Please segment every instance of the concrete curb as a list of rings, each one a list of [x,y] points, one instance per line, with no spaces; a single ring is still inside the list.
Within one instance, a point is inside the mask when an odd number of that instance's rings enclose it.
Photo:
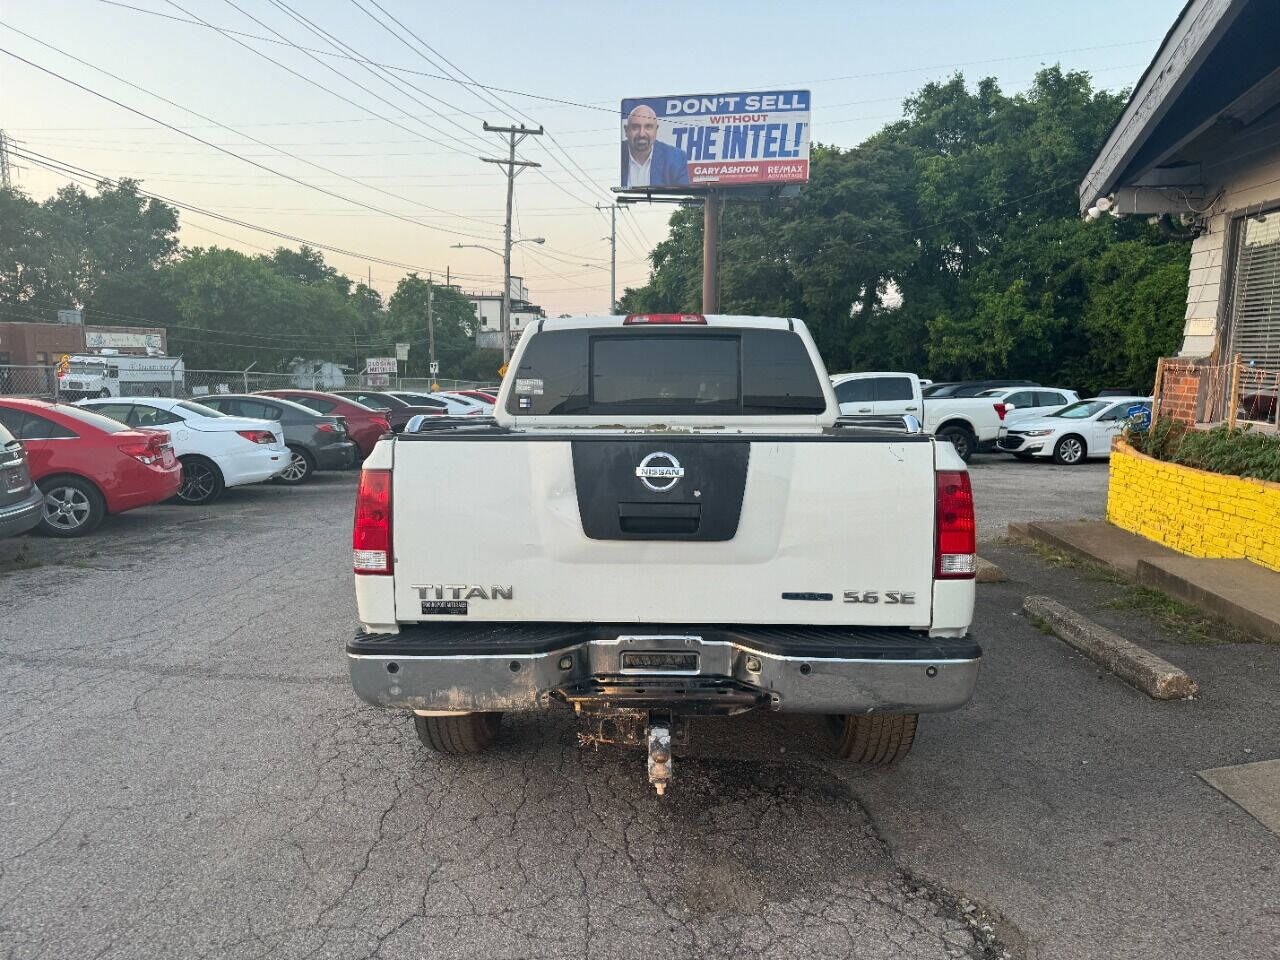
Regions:
[[[1184,671],[1152,653],[1078,614],[1054,600],[1044,596],[1028,596],[1023,603],[1023,611],[1030,617],[1047,625],[1052,632],[1069,645],[1084,653],[1097,663],[1156,700],[1180,699],[1192,696],[1197,692],[1197,683]]]
[[[986,583],[1005,582],[1007,578],[1002,569],[996,564],[978,556],[976,560],[976,583]]]

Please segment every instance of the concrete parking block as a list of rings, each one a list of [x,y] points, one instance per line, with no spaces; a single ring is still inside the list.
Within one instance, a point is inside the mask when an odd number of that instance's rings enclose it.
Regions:
[[[1023,603],[1023,610],[1031,618],[1046,625],[1056,636],[1088,656],[1100,665],[1153,698],[1162,700],[1181,699],[1193,696],[1197,690],[1196,682],[1178,667],[1048,597],[1028,596]]]
[[[1242,808],[1275,834],[1280,835],[1280,758],[1262,761],[1203,770],[1198,775]]]

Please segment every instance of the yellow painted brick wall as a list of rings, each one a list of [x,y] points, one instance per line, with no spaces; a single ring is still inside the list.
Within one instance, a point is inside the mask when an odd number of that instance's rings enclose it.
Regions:
[[[1217,558],[1243,558],[1280,572],[1280,484],[1210,473],[1149,458],[1119,440],[1112,449],[1107,514],[1109,522],[1191,556]]]

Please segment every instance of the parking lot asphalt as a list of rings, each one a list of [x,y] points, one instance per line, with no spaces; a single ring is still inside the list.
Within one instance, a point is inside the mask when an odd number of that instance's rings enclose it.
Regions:
[[[1100,519],[1105,517],[1108,476],[1108,461],[1095,459],[1073,466],[1058,465],[1049,460],[1019,461],[1004,453],[977,453],[968,464],[974,489],[979,542],[985,543],[1004,537],[1009,524],[1043,520]]]
[[[356,624],[348,558],[354,475],[325,475],[303,488],[241,487],[207,508],[155,507],[109,519],[96,537],[74,543],[40,540],[0,542],[0,710],[5,802],[0,821],[0,953],[8,957],[1003,957],[1275,957],[1280,840],[1195,777],[1195,769],[1279,755],[1280,652],[1271,647],[1175,648],[1203,682],[1199,702],[1151,703],[1015,615],[1023,593],[1049,588],[1080,604],[1100,597],[1016,548],[991,546],[1013,581],[981,589],[975,628],[987,652],[977,698],[957,713],[924,718],[917,750],[897,770],[862,771],[825,758],[816,722],[765,714],[697,724],[666,799],[651,794],[639,751],[580,748],[572,719],[560,713],[510,718],[493,752],[460,761],[421,749],[406,718],[362,706],[349,691],[342,645]],[[979,506],[1000,497],[979,462],[974,470]],[[1133,636],[1144,622],[1117,610],[1108,624]],[[1081,471],[1056,482],[1095,482]],[[1031,509],[1022,491],[1010,509]]]

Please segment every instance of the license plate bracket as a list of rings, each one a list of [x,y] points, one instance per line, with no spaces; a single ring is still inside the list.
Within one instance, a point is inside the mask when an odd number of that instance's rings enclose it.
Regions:
[[[675,651],[624,651],[621,655],[621,667],[623,673],[694,675],[699,673],[699,654],[695,652]]]

